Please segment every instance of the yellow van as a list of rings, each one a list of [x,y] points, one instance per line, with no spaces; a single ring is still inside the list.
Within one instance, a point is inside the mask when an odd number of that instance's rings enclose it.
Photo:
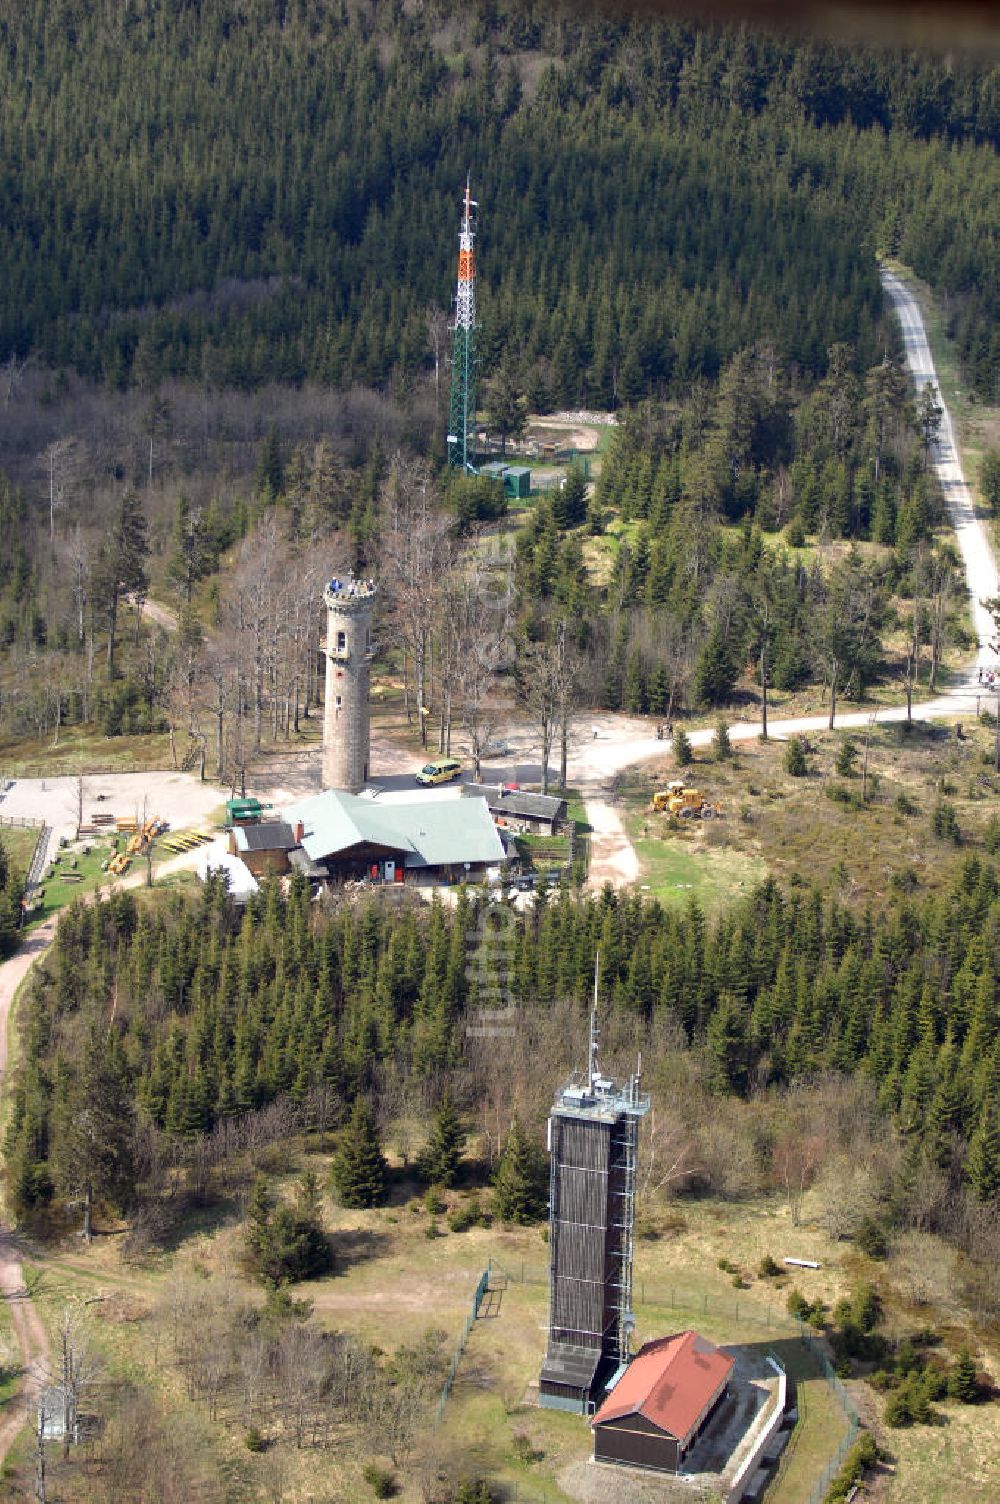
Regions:
[[[459,776],[462,770],[462,764],[460,760],[451,758],[432,761],[425,765],[416,775],[416,783],[426,786],[443,784],[451,781]]]

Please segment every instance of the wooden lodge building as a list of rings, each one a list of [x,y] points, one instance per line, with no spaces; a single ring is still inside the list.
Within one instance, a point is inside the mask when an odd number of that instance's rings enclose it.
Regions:
[[[499,878],[508,854],[484,799],[444,798],[416,794],[405,802],[330,790],[298,802],[284,812],[315,875],[322,873],[328,881],[365,880],[386,883],[410,881],[457,882]]]

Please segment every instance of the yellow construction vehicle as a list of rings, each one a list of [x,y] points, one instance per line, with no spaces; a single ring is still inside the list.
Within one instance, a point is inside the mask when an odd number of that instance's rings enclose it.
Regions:
[[[668,783],[665,789],[657,791],[653,794],[651,807],[654,812],[666,812],[675,817],[711,819],[722,815],[722,804],[709,802],[699,789],[686,785],[682,779],[676,779]]]

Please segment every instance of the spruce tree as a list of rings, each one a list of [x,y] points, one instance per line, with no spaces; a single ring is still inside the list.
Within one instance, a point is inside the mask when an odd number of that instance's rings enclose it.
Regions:
[[[585,520],[587,484],[582,470],[577,464],[569,466],[563,485],[552,492],[552,511],[557,527],[563,530],[577,526]]]
[[[331,1183],[342,1205],[353,1208],[365,1208],[382,1204],[386,1193],[387,1163],[383,1153],[373,1113],[368,1105],[360,1097],[355,1100],[350,1119],[331,1167]]]
[[[730,644],[720,628],[715,628],[703,646],[695,668],[693,687],[696,700],[703,704],[719,703],[731,694],[735,684],[737,669]]]
[[[793,777],[802,777],[809,771],[803,742],[799,736],[793,736],[787,744],[784,758],[786,772]]]
[[[95,1030],[87,1041],[78,1071],[64,1074],[53,1111],[52,1168],[56,1187],[63,1197],[83,1205],[83,1236],[90,1242],[93,1206],[102,1199],[123,1210],[134,1193],[134,1091],[117,1035],[106,1036]]]
[[[544,1156],[536,1143],[525,1134],[517,1117],[514,1117],[494,1179],[496,1215],[503,1221],[526,1225],[545,1216],[547,1205],[547,1177]]]
[[[678,767],[686,767],[692,764],[694,760],[693,749],[689,737],[681,726],[673,734],[673,751],[674,759]]]
[[[434,1119],[429,1140],[420,1159],[421,1174],[428,1183],[448,1187],[454,1183],[466,1135],[462,1128],[449,1093],[443,1096]]]
[[[838,747],[835,765],[837,774],[842,777],[848,777],[853,774],[855,762],[857,757],[857,747],[852,739],[846,738]]]
[[[978,1125],[971,1139],[966,1166],[966,1174],[974,1194],[980,1202],[990,1202],[1000,1199],[1000,1124],[995,1100],[988,1096],[984,1102]]]
[[[720,718],[717,723],[713,741],[713,755],[716,761],[722,761],[728,759],[732,754],[732,748],[728,726],[724,719]]]
[[[950,1397],[966,1404],[973,1404],[978,1397],[977,1375],[975,1362],[967,1346],[960,1350],[955,1367],[948,1380],[948,1392]]]

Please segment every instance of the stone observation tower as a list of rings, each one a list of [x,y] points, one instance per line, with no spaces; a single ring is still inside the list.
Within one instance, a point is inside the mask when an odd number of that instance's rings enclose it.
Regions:
[[[323,788],[359,793],[369,778],[370,740],[369,687],[372,650],[371,623],[377,588],[372,581],[352,578],[330,580],[323,594],[328,615],[327,632],[322,778]]]

